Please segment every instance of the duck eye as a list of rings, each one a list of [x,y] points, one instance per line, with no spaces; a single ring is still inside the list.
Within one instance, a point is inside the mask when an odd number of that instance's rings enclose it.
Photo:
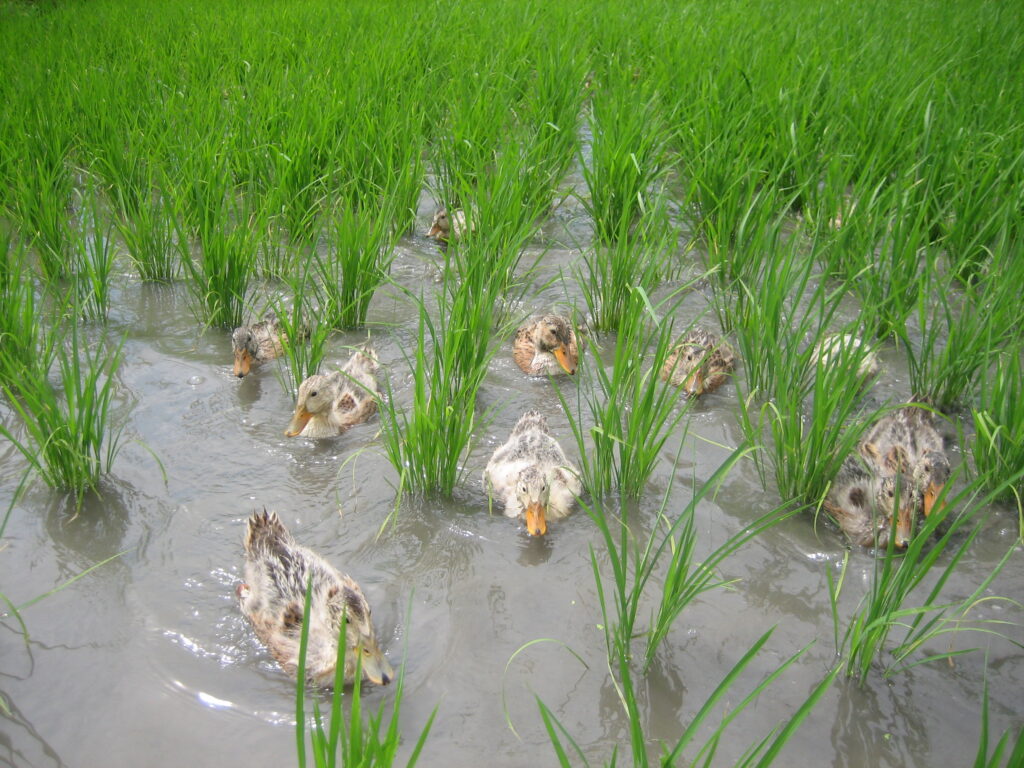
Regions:
[[[318,395],[318,391],[316,390],[315,390],[310,393],[310,397],[315,397]]]

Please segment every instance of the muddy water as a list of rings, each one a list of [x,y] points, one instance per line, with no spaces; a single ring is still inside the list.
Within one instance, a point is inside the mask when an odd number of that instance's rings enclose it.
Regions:
[[[439,713],[420,764],[517,766],[555,763],[533,696],[543,698],[592,762],[607,760],[614,743],[627,748],[628,726],[608,672],[588,549],[602,550],[600,539],[584,513],[551,525],[548,536],[537,541],[500,514],[489,515],[479,472],[525,408],[542,410],[572,457],[577,452],[549,382],[522,377],[505,345],[492,363],[479,406],[500,406],[467,463],[465,481],[453,501],[403,501],[395,525],[376,535],[394,505],[396,474],[379,451],[377,419],[335,440],[318,442],[283,437],[292,404],[270,365],[241,381],[232,377],[229,333],[197,328],[184,287],[151,288],[126,278],[116,296],[110,326],[128,335],[119,380],[126,443],[101,494],[72,519],[64,499],[36,484],[12,513],[0,559],[0,591],[19,604],[118,552],[120,557],[23,612],[30,634],[26,644],[10,617],[0,622],[0,688],[14,715],[0,721],[0,763],[21,766],[180,765],[290,765],[295,759],[293,685],[259,644],[235,604],[244,520],[257,507],[276,509],[296,536],[358,579],[372,604],[379,634],[395,666],[405,659],[406,689],[401,713],[406,753],[435,706]],[[805,655],[734,726],[715,763],[728,765],[797,707],[835,661],[826,573],[841,564],[845,542],[832,528],[798,517],[764,533],[727,561],[721,574],[735,584],[706,594],[680,616],[639,691],[651,740],[675,740],[727,671],[764,631],[777,628],[768,645],[724,703],[727,710],[779,662],[813,641]],[[875,673],[863,689],[840,678],[793,739],[783,759],[789,765],[967,765],[976,750],[985,655],[977,653],[886,679]],[[643,536],[671,482],[668,511],[680,510],[741,439],[732,384],[701,400],[666,452],[633,519]],[[698,508],[699,551],[704,554],[777,503],[748,462],[734,469],[718,495]],[[402,352],[415,333],[414,309],[384,289],[371,307],[372,336],[397,399],[408,403],[410,380]],[[959,635],[954,646],[988,648],[993,730],[1021,724],[1024,661],[1011,644],[991,637]],[[993,508],[985,530],[948,586],[951,598],[969,595],[1013,543],[1017,525],[1009,509]],[[566,205],[544,229],[550,249],[536,284],[576,262],[588,226],[579,209]],[[418,234],[402,240],[393,270],[398,282],[419,287],[437,278],[438,250]],[[871,574],[872,554],[854,550],[841,609],[849,617]],[[540,311],[581,298],[572,280],[530,292],[522,312]],[[906,397],[906,366],[896,350],[883,350],[887,375],[871,397]],[[0,505],[6,509],[25,464],[6,444],[0,446]],[[987,594],[1022,595],[1024,574],[1019,553]],[[335,336],[327,362],[340,365],[365,332]],[[687,321],[706,310],[706,296],[695,290],[679,312]],[[985,603],[973,616],[1020,619],[997,603]],[[394,689],[374,689],[370,702],[389,701]]]

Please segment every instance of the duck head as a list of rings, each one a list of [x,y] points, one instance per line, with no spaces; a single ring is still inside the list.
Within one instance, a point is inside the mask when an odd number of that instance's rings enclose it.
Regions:
[[[301,433],[312,417],[329,409],[337,394],[334,380],[327,376],[316,374],[303,381],[299,388],[297,401],[294,413],[285,435],[289,437],[295,437]]]
[[[936,451],[929,451],[922,456],[914,468],[913,476],[915,487],[919,489],[922,495],[924,516],[929,516],[951,473],[950,464],[944,453]],[[944,505],[944,501],[940,506],[940,510]]]
[[[258,352],[258,347],[254,335],[248,327],[243,326],[235,329],[232,335],[232,340],[234,355],[234,361],[233,374],[240,379],[250,372],[252,363]]]
[[[552,354],[565,372],[571,376],[575,373],[578,362],[578,356],[571,351],[572,339],[572,329],[564,318],[553,315],[549,315],[542,318],[538,323],[534,333],[534,343],[538,351]]]
[[[544,474],[535,466],[529,466],[522,470],[516,484],[516,496],[524,510],[524,518],[528,533],[532,536],[540,536],[546,534],[546,523],[545,516],[550,494],[550,484]]]

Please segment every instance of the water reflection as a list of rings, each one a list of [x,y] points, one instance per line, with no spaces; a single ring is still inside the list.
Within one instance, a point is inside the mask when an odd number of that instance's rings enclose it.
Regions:
[[[525,566],[533,566],[542,565],[548,562],[554,549],[553,537],[556,532],[549,531],[547,535],[541,536],[530,536],[518,521],[511,521],[519,525],[521,536],[520,535],[518,563]]]
[[[900,768],[913,762],[913,756],[929,754],[929,742],[924,718],[919,710],[911,704],[912,698],[906,690],[897,692],[897,686],[872,677],[862,688],[855,679],[838,680],[836,684],[839,695],[837,714],[831,733],[831,742],[834,748],[834,765],[838,768],[860,768],[865,765],[887,765]]]
[[[13,700],[4,695],[4,703],[11,713],[4,716],[5,727],[0,730],[0,766],[8,766],[18,768],[53,766],[61,768],[67,765],[57,752],[26,718]]]

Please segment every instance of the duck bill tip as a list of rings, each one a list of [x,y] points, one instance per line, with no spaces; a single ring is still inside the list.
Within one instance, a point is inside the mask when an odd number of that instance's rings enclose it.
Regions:
[[[556,360],[564,371],[570,375],[574,375],[576,371],[576,366],[575,362],[568,353],[564,345],[563,345],[551,350]]]
[[[296,437],[301,433],[312,416],[313,415],[304,409],[297,409],[288,427],[284,433],[286,437]]]
[[[532,503],[527,506],[524,514],[527,531],[531,536],[541,536],[546,534],[546,523],[543,505],[539,503]]]

